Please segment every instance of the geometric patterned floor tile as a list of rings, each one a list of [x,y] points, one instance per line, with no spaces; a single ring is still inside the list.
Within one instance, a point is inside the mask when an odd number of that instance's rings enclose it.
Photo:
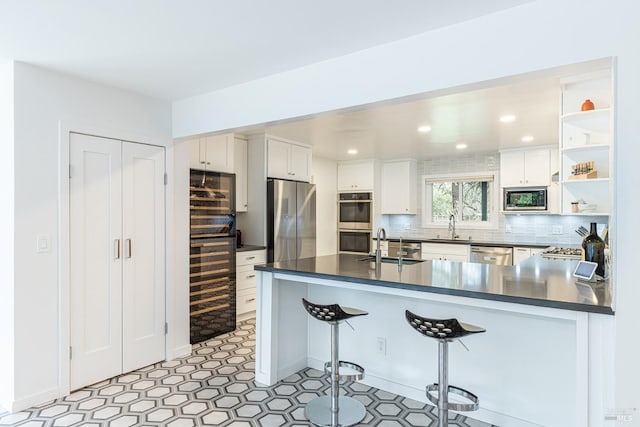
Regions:
[[[69,426],[100,427],[130,427],[137,426],[190,427],[208,426],[231,427],[282,427],[311,426],[304,416],[304,406],[311,400],[328,392],[330,384],[321,372],[308,368],[291,375],[272,387],[260,387],[254,381],[255,318],[238,324],[237,330],[193,346],[193,354],[171,361],[158,363],[93,385],[60,399],[14,414],[0,413],[0,426],[41,427]],[[347,383],[342,386],[346,393],[364,404],[367,410],[365,418],[358,426],[388,427],[437,426],[437,415],[432,406],[359,383]],[[450,413],[449,425],[464,427],[490,427],[487,424]]]

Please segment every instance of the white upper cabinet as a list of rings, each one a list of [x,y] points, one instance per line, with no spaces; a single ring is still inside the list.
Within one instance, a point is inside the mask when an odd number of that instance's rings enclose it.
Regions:
[[[551,150],[548,148],[541,148],[537,149],[500,151],[500,173],[501,187],[545,186],[549,186],[551,182],[551,170],[550,172]]]
[[[382,189],[381,214],[408,214],[415,215],[417,202],[417,162],[414,160],[402,160],[382,163]]]
[[[267,141],[267,176],[271,178],[275,178],[299,181],[310,182],[311,178],[311,148],[308,146],[268,136]]]
[[[290,172],[295,180],[301,181],[310,182],[311,178],[311,160],[312,154],[311,149],[312,148],[291,143],[289,156],[290,160]]]
[[[247,140],[239,138],[235,138],[234,143],[234,171],[236,175],[236,179],[235,183],[236,187],[236,212],[247,212],[248,208],[248,190],[247,167],[248,158],[247,145]]]
[[[224,134],[220,135],[204,136],[190,141],[190,168],[210,171],[234,173],[234,138],[233,134]]]
[[[337,167],[337,181],[338,191],[350,192],[365,191],[374,191],[375,162],[371,160],[369,161],[363,161],[339,163]]]

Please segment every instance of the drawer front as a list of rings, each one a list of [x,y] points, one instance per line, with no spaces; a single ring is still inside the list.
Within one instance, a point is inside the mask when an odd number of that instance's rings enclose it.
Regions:
[[[427,252],[443,254],[460,255],[468,255],[470,250],[470,246],[465,244],[427,243],[422,243],[422,253]]]
[[[238,291],[246,289],[253,289],[255,290],[257,282],[257,272],[254,270],[253,265],[239,266],[236,272],[236,288]]]
[[[236,300],[236,311],[237,315],[247,313],[256,310],[256,292],[255,288],[253,289],[244,290],[242,291],[238,290]]]
[[[266,250],[258,250],[256,251],[236,252],[236,264],[239,266],[243,265],[262,264],[266,263]]]

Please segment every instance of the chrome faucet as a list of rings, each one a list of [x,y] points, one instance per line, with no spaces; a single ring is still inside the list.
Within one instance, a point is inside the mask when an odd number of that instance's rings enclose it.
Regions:
[[[379,267],[381,263],[381,252],[380,247],[381,235],[384,240],[388,239],[387,238],[386,235],[386,231],[383,227],[379,227],[377,231],[377,238],[376,259],[376,266]]]
[[[448,229],[451,234],[451,240],[456,239],[460,237],[460,236],[456,234],[456,217],[455,212],[450,215],[449,220],[449,224]]]

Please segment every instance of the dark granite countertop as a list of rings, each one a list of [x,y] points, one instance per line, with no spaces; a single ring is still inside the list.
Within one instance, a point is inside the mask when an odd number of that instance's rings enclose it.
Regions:
[[[241,252],[259,250],[263,250],[267,248],[265,246],[249,245],[243,245],[241,246],[236,248],[236,252]]]
[[[255,267],[256,270],[343,281],[348,282],[476,298],[578,311],[606,314],[614,314],[611,304],[611,294],[608,282],[602,282],[595,285],[586,285],[578,284],[572,274],[578,260],[549,259],[536,255],[515,266],[502,266],[474,263],[464,263],[434,260],[405,265],[399,274],[397,264],[389,263],[382,263],[379,270],[375,270],[375,263],[361,260],[363,255],[340,254],[273,263]]]

